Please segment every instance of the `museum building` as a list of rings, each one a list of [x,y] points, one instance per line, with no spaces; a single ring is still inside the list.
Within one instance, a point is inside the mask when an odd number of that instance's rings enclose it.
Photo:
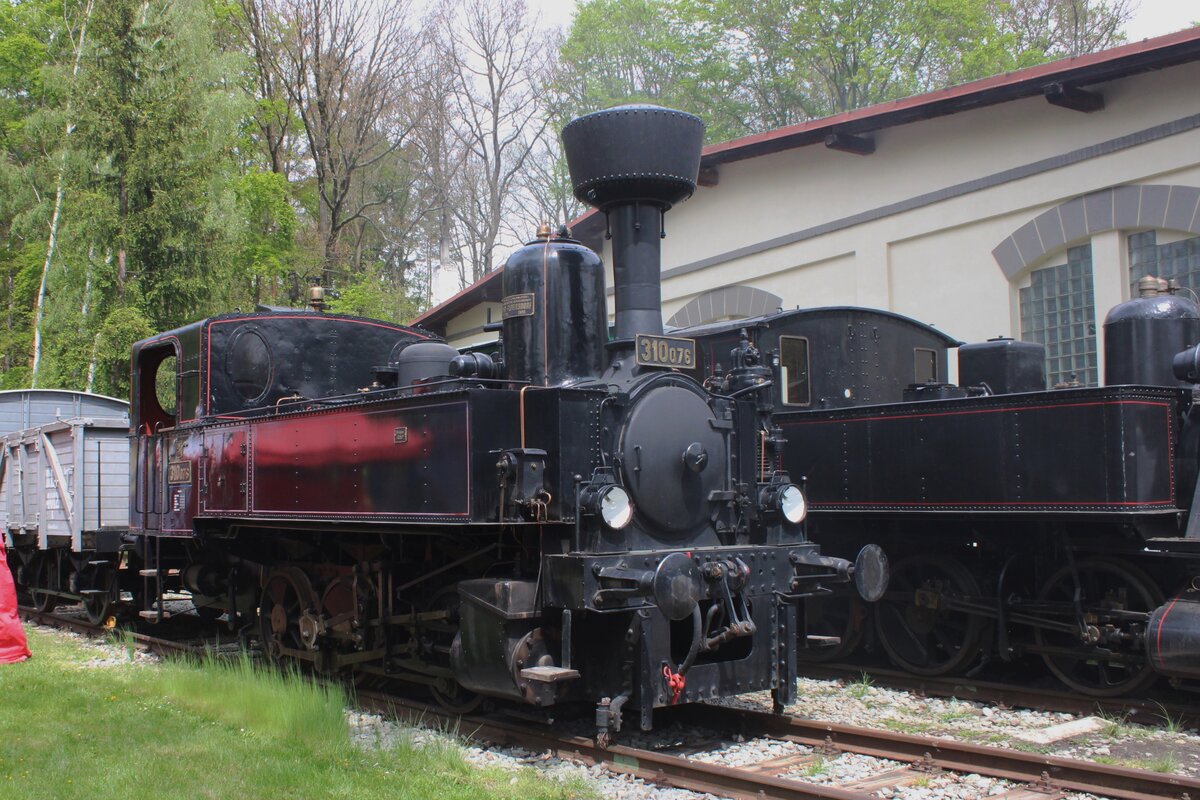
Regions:
[[[1104,371],[1100,328],[1108,309],[1136,294],[1136,281],[1146,275],[1175,279],[1186,290],[1200,292],[1200,26],[1188,30],[705,147],[698,192],[667,215],[662,274],[664,320],[671,328],[750,316],[781,308],[850,305],[887,309],[929,323],[965,342],[1005,336],[1045,343],[1050,384],[1072,379],[1094,386]],[[501,273],[497,270],[415,320],[460,347],[496,338],[484,325],[500,319]],[[610,261],[603,216],[593,211],[572,222],[574,235]]]

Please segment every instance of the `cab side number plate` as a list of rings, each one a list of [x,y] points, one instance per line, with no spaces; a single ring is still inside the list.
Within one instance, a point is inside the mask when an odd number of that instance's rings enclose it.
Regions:
[[[641,366],[690,369],[696,366],[695,341],[691,339],[655,336],[640,334],[636,335],[636,363]]]

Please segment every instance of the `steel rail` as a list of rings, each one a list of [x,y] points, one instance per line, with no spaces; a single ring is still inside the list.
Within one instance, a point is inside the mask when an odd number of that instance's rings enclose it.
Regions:
[[[411,724],[429,725],[431,721],[448,728],[469,739],[525,748],[537,752],[551,752],[558,756],[606,766],[611,771],[628,774],[652,783],[742,800],[760,800],[765,797],[787,800],[878,800],[875,794],[760,774],[674,755],[617,744],[602,749],[592,738],[558,734],[544,727],[536,727],[493,715],[455,716],[435,707],[381,693],[361,692],[355,696],[359,706]]]
[[[85,620],[59,616],[49,612],[41,612],[29,607],[18,606],[19,613],[22,618],[35,623],[93,637],[107,633],[112,633],[133,642],[139,648],[160,655],[178,655],[182,654],[203,655],[211,651],[207,647],[179,642],[169,639],[151,636],[124,629],[112,630]]]
[[[1099,712],[1130,722],[1152,726],[1162,726],[1168,717],[1174,722],[1200,727],[1200,714],[1195,705],[1164,703],[1138,698],[1112,698],[1090,697],[1063,691],[1029,688],[1003,682],[980,680],[962,676],[924,677],[885,667],[832,664],[803,663],[799,666],[805,678],[858,680],[865,674],[878,686],[914,692],[927,696],[951,697],[994,705],[1087,715]]]
[[[765,736],[817,747],[831,745],[840,750],[910,763],[929,763],[949,771],[976,774],[1017,781],[1047,783],[1058,789],[1089,793],[1121,800],[1178,800],[1186,794],[1192,798],[1200,798],[1200,779],[1182,776],[994,747],[988,747],[952,740],[855,727],[723,706],[693,706],[680,708],[684,716],[700,724],[735,730],[747,735]]]

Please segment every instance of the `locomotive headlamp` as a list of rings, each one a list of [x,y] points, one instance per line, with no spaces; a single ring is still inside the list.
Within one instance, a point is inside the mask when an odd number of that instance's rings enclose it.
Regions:
[[[765,487],[760,495],[760,506],[766,513],[779,513],[788,523],[798,524],[804,520],[807,514],[807,502],[804,494],[800,487],[791,483],[778,483]]]
[[[601,492],[598,498],[599,513],[605,524],[617,531],[623,528],[632,520],[633,508],[632,503],[626,491],[620,487],[614,485],[608,487]]]
[[[579,499],[581,510],[586,514],[599,517],[606,526],[614,530],[620,530],[627,526],[632,519],[633,513],[633,504],[626,490],[614,483],[603,481],[584,486]]]
[[[799,487],[794,484],[788,484],[777,494],[779,510],[787,521],[794,524],[798,524],[803,521],[807,513],[807,504],[803,493]]]

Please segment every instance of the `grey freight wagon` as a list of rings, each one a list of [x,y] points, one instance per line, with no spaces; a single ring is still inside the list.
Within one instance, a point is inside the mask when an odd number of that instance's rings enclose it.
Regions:
[[[128,403],[114,398],[63,390],[18,390],[0,392],[0,433],[4,444],[0,456],[0,516],[11,565],[33,581],[18,580],[54,589],[33,595],[37,606],[52,607],[58,598],[88,601],[89,595],[107,598],[108,573],[116,567],[117,554],[129,517],[129,432]],[[107,611],[107,602],[95,611]]]

